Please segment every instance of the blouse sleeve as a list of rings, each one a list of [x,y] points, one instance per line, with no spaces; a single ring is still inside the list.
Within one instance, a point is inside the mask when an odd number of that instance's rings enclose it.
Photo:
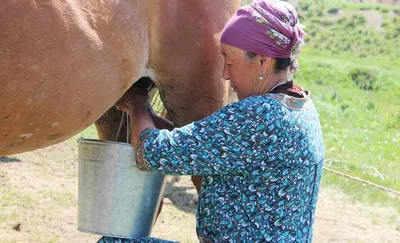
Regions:
[[[256,132],[264,130],[265,125],[262,119],[255,119],[255,113],[259,113],[265,104],[257,104],[253,98],[249,98],[232,104],[225,107],[211,115],[201,120],[170,131],[167,130],[147,129],[142,133],[139,139],[136,159],[139,169],[149,171],[157,171],[166,174],[193,175],[200,175],[245,174],[254,164],[257,153],[255,149],[256,145]]]

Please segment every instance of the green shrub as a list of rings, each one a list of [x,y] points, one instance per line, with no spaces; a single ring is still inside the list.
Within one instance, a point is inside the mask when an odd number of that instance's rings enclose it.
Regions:
[[[368,110],[371,110],[375,108],[375,102],[371,101],[368,101],[366,107]]]
[[[361,25],[366,23],[366,17],[363,15],[359,15],[356,19],[358,25]]]
[[[330,8],[328,9],[328,13],[333,14],[337,14],[339,12],[339,8],[335,7]]]
[[[300,2],[299,6],[299,10],[304,11],[308,11],[310,6],[310,4],[305,2]]]
[[[398,112],[395,113],[391,115],[390,116],[387,122],[386,123],[386,127],[389,129],[400,129],[400,113]]]
[[[347,103],[342,103],[341,102],[340,107],[342,111],[343,112],[351,106]]]
[[[377,80],[378,82],[378,75],[377,71],[371,69],[361,68],[357,68],[350,71],[349,75],[351,79],[357,86],[359,88],[363,90],[377,90],[379,87]]]
[[[338,92],[335,90],[334,90],[331,95],[331,100],[333,101],[337,100],[335,101],[341,101],[342,99],[339,93],[340,92]]]

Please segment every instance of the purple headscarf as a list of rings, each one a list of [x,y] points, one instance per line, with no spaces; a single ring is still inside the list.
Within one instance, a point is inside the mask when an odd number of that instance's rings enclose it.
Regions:
[[[238,9],[236,13],[230,18],[223,31],[221,38],[221,42],[249,52],[270,57],[279,58],[290,58],[292,63],[291,68],[291,72],[295,72],[298,66],[297,59],[301,51],[301,48],[304,43],[303,37],[307,34],[302,30],[305,27],[299,23],[296,11],[292,5],[286,2],[277,0],[254,0],[250,6],[244,6]]]

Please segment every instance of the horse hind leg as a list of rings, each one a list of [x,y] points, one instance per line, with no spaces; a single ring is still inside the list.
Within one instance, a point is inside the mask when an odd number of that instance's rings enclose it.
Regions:
[[[130,140],[127,138],[128,130],[126,121],[121,121],[123,118],[123,112],[118,110],[114,107],[111,107],[107,112],[102,115],[99,119],[95,121],[95,124],[100,141],[101,140],[107,141],[126,142]],[[120,126],[121,123],[121,128]]]

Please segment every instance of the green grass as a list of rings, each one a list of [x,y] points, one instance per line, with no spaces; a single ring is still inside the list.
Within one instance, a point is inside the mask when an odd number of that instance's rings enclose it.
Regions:
[[[350,71],[360,67],[351,63],[351,59],[342,59],[341,57],[325,56],[325,58],[330,60],[332,64],[323,64],[315,58],[308,59],[307,48],[303,54],[304,58],[300,61],[301,73],[296,77],[297,82],[312,92],[312,97],[318,109],[323,130],[327,162],[327,166],[351,175],[359,177],[396,190],[400,190],[400,179],[397,172],[400,168],[399,160],[400,154],[400,115],[399,111],[400,103],[400,93],[398,89],[391,89],[392,79],[377,78],[382,87],[375,90],[362,90],[351,79]],[[325,173],[324,184],[337,185],[360,201],[375,203],[379,202],[396,206],[400,209],[400,201],[387,194],[337,176]],[[393,77],[393,80],[400,80],[399,74],[389,72],[388,77]],[[375,67],[382,73],[387,70],[376,63]],[[324,59],[323,54],[319,58]],[[398,82],[392,85],[398,86]]]
[[[308,34],[300,62],[300,72],[296,77],[297,82],[312,92],[312,98],[318,109],[323,130],[327,163],[326,166],[395,190],[400,191],[400,177],[397,172],[400,168],[400,50],[397,45],[400,41],[400,15],[396,7],[365,3],[361,4],[341,1],[311,1],[301,1],[298,7],[302,22],[307,26],[306,30]],[[344,178],[325,172],[323,179],[323,185],[335,186],[339,187],[359,201],[392,206],[400,210],[400,199],[389,194]],[[378,30],[373,26],[368,26],[363,10],[378,10],[385,20]],[[335,13],[340,10],[343,14],[338,17]]]
[[[76,147],[77,148],[78,141],[80,138],[93,139],[98,139],[98,136],[96,128],[94,124],[93,125],[78,133],[71,138],[67,141],[68,145],[72,148]]]
[[[98,136],[96,128],[94,124],[93,125],[86,129],[75,135],[72,139],[73,142],[76,141],[81,138],[87,138],[98,139]]]
[[[29,209],[33,210],[38,207],[39,201],[37,197],[33,197],[28,193],[15,189],[8,185],[0,185],[0,208],[5,209],[0,212],[0,224],[21,217],[21,213],[19,208]]]
[[[61,206],[66,207],[72,207],[76,205],[77,201],[76,202],[76,197],[74,193],[62,191],[58,191],[50,189],[45,189],[47,190],[42,190],[37,193],[41,194],[41,195],[46,198],[50,198],[58,202]]]

